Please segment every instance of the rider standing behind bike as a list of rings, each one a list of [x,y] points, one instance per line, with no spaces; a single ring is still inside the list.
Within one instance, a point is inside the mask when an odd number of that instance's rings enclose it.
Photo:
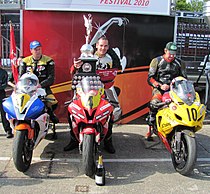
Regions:
[[[187,78],[186,72],[185,70],[185,66],[184,62],[177,58],[176,57],[177,45],[173,42],[168,42],[164,50],[164,54],[155,58],[151,60],[148,76],[148,82],[153,88],[152,95],[152,99],[150,102],[150,110],[148,120],[148,124],[152,126],[155,121],[155,117],[157,112],[157,108],[155,105],[160,102],[162,101],[162,96],[164,92],[169,91],[171,82],[175,77],[180,76]]]
[[[96,69],[99,70],[103,70],[112,68],[116,68],[121,69],[120,60],[116,53],[111,49],[109,49],[109,42],[107,38],[103,36],[104,37],[99,38],[96,44],[96,52],[93,54],[98,57],[98,61],[96,65]],[[115,91],[113,86],[113,88],[105,89],[105,93],[107,97],[111,102],[111,103],[114,107],[114,110],[113,115],[117,114],[119,118],[121,115],[121,110],[118,99],[117,100],[117,95]],[[104,140],[104,147],[107,152],[111,153],[115,153],[115,149],[112,143],[112,127],[110,127]],[[74,149],[78,147],[78,143],[72,130],[70,132],[71,139],[68,145],[64,147],[64,151],[69,151]],[[80,68],[82,64],[82,60],[77,60],[77,62],[74,58],[74,63],[71,67],[70,72],[73,75]]]
[[[47,56],[42,54],[42,46],[40,42],[38,41],[32,41],[30,44],[30,50],[32,55],[29,56],[25,58],[23,58],[19,68],[19,76],[21,76],[25,73],[27,72],[31,72],[35,74],[38,77],[41,87],[46,90],[47,96],[48,97],[55,100],[46,104],[46,105],[48,109],[48,113],[50,116],[51,121],[54,123],[58,123],[60,121],[52,111],[56,109],[58,102],[52,93],[50,87],[53,83],[55,78],[55,64],[53,59]]]

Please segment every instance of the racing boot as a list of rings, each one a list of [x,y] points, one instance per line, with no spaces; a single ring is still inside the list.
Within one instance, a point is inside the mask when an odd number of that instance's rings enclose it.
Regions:
[[[56,124],[59,123],[59,120],[52,110],[53,109],[48,108],[48,111],[47,111],[50,116],[50,120],[54,123]]]
[[[108,152],[112,154],[116,153],[115,152],[115,149],[112,142],[112,137],[110,136],[109,138],[105,138],[104,141],[104,149]]]
[[[75,136],[73,132],[72,131],[71,129],[70,134],[70,140],[69,144],[65,146],[63,150],[66,151],[70,151],[76,148],[78,148],[79,144],[79,142],[77,141]]]
[[[14,136],[12,132],[12,130],[11,132],[10,130],[6,132],[6,137],[9,138],[13,138]]]
[[[149,126],[148,132],[147,133],[145,137],[145,139],[149,141],[153,141],[153,137],[152,136],[154,132],[154,127],[156,119],[156,112],[150,111],[146,119],[147,123]]]
[[[156,117],[155,119],[156,116],[156,112],[154,112],[150,111],[149,114],[146,119],[147,123],[149,126],[153,126],[155,122]]]

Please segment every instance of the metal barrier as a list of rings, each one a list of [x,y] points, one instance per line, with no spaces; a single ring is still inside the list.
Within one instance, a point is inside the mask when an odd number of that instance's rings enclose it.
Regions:
[[[1,61],[1,65],[4,67],[11,67],[11,62],[9,57],[10,51],[10,40],[9,40],[3,36],[0,38],[2,38],[1,42],[2,44],[1,46],[2,50],[1,48],[2,53],[1,54],[2,58]],[[20,56],[20,50],[17,46],[16,48],[17,52],[17,57]]]
[[[23,5],[25,4],[25,0],[0,0],[0,10],[20,10]]]
[[[19,4],[23,1],[20,0],[0,0],[0,4]]]

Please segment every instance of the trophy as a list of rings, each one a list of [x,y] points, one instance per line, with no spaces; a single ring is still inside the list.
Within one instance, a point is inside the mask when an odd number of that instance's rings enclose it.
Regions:
[[[81,50],[81,54],[80,59],[87,58],[93,58],[93,51],[94,51],[92,46],[89,44],[90,36],[90,35],[92,31],[92,18],[91,14],[88,14],[88,18],[84,15],[83,14],[84,21],[84,25],[86,28],[86,33],[85,40],[86,40],[85,44],[81,47],[80,52]]]
[[[81,50],[81,54],[79,58],[83,63],[81,67],[78,71],[78,73],[86,73],[84,74],[96,73],[96,64],[97,58],[93,56],[95,55],[93,54],[94,50],[93,48],[89,43],[90,39],[90,35],[92,31],[92,15],[90,14],[89,13],[87,18],[84,14],[83,16],[84,20],[84,26],[86,27],[85,44],[81,47],[80,52]]]
[[[77,84],[79,84],[82,80],[85,77],[89,77],[89,79],[94,81],[97,79],[99,79],[96,73],[96,63],[98,59],[99,58],[95,57],[93,53],[94,51],[93,47],[89,44],[90,35],[92,31],[92,17],[90,13],[88,16],[88,19],[87,17],[83,15],[84,21],[85,22],[84,24],[86,28],[85,43],[81,48],[81,50],[80,48],[81,54],[79,58],[82,62],[82,65],[74,75],[72,81],[72,89],[76,89]]]

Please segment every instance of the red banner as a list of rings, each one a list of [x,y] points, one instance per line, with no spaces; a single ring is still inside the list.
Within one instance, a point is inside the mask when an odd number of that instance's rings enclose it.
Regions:
[[[12,22],[10,22],[10,58],[11,62],[12,72],[14,79],[15,83],[17,83],[18,79],[18,73],[17,58],[16,43],[15,41],[14,28],[12,25]]]

